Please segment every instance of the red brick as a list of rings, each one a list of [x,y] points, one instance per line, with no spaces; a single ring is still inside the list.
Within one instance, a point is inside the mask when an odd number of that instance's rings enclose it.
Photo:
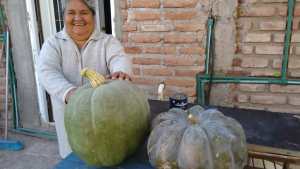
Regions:
[[[5,77],[6,73],[5,69],[4,68],[0,68],[0,77]],[[1,59],[0,58],[0,60],[1,60]]]
[[[143,75],[148,76],[172,76],[173,74],[173,70],[172,70],[168,68],[158,68],[152,69],[154,68],[150,69],[145,68],[143,70],[142,69]]]
[[[187,95],[189,97],[194,97],[196,96],[196,92],[194,88],[179,87],[175,86],[169,86],[171,85],[167,86],[166,85],[165,92],[165,96],[169,96],[169,97],[174,95],[176,93],[183,93]],[[188,98],[188,102],[192,103],[191,102],[194,100],[190,100],[193,98]]]
[[[176,54],[176,47],[163,47],[162,50],[162,54]]]
[[[269,61],[268,59],[264,58],[243,58],[242,60],[241,67],[252,68],[263,68],[268,67]]]
[[[278,76],[278,71],[276,70],[252,70],[250,76],[266,77],[271,77]]]
[[[275,94],[259,94],[255,95],[251,95],[250,97],[250,101],[251,103],[260,104],[265,104],[269,105],[274,104],[286,104],[287,102],[287,97],[283,95]]]
[[[128,42],[128,33],[127,32],[124,32],[122,33],[121,42]]]
[[[122,31],[127,32],[132,32],[137,31],[137,26],[135,25],[129,25],[127,24],[122,26]]]
[[[156,54],[160,54],[162,49],[161,47],[145,47],[143,51],[144,51],[144,53]]]
[[[284,33],[275,33],[273,36],[273,42],[281,42],[279,43],[284,42],[284,37],[285,37]]]
[[[271,40],[271,33],[248,33],[244,38],[244,42],[270,42]]]
[[[300,46],[298,47],[296,47],[296,54],[299,55],[300,55]]]
[[[249,30],[253,27],[253,23],[255,20],[247,18],[240,17],[237,21],[237,25],[235,26],[239,29],[244,30]]]
[[[160,20],[161,18],[161,16],[159,12],[150,12],[146,11],[148,12],[133,12],[128,15],[130,15],[130,19],[132,19],[138,21],[154,20]]]
[[[294,78],[299,78],[300,76],[300,71],[299,71],[291,70],[293,71],[289,71],[288,75],[289,73],[289,77]]]
[[[125,22],[128,18],[128,11],[126,10],[121,10],[121,17],[124,24]]]
[[[259,24],[259,29],[262,30],[285,30],[286,22],[282,20],[275,20],[271,21],[261,21]]]
[[[196,69],[181,69],[175,70],[175,76],[191,77],[195,77],[197,73],[204,71],[200,68]]]
[[[300,96],[290,96],[289,99],[289,104],[292,105],[296,106],[300,106]]]
[[[133,75],[137,76],[141,75],[141,72],[140,67],[133,67]]]
[[[250,76],[250,72],[249,71],[241,70],[230,70],[226,72],[225,75],[232,76]]]
[[[170,34],[166,34],[164,38],[164,42],[167,43],[191,43],[196,42],[196,38],[195,34],[182,34],[176,33],[178,34],[171,33]]]
[[[297,4],[294,10],[294,16],[300,16],[300,5],[298,4]]]
[[[180,48],[179,51],[181,54],[191,55],[194,54],[199,55],[203,55],[205,53],[205,49],[201,47],[187,47],[185,48]]]
[[[205,33],[204,31],[198,31],[197,34],[197,41],[201,43],[203,43],[205,39],[205,35],[204,37]]]
[[[270,87],[270,91],[272,92],[281,93],[300,93],[300,87],[297,85],[271,85]]]
[[[196,62],[194,58],[188,57],[174,57],[168,56],[164,58],[164,65],[171,66],[192,66],[196,65]]]
[[[197,5],[198,1],[199,0],[163,0],[163,7],[166,8],[186,8],[195,7]]]
[[[282,60],[280,59],[274,59],[272,64],[272,68],[277,68],[277,69],[281,68],[282,64]]]
[[[239,3],[244,5],[245,4],[254,4],[258,2],[260,0],[240,0],[238,1]]]
[[[247,45],[243,45],[238,48],[240,48],[240,52],[243,54],[252,54],[254,49],[254,47],[252,46]]]
[[[300,59],[289,59],[289,63],[288,67],[291,69],[299,69],[300,67]]]
[[[248,95],[241,94],[237,95],[237,96],[236,100],[237,98],[237,102],[242,103],[248,103],[249,101],[249,96]]]
[[[235,67],[240,67],[242,62],[242,59],[240,58],[234,58],[232,62],[232,66]]]
[[[132,0],[130,4],[130,7],[133,8],[159,8],[160,6],[160,0],[150,0],[152,1],[146,0]]]
[[[124,49],[126,53],[133,54],[140,54],[142,52],[141,48],[137,47],[125,47]]]
[[[165,12],[164,16],[166,19],[175,20],[189,20],[194,18],[197,14],[197,12],[195,11],[188,11],[184,12]]]
[[[160,81],[159,79],[155,79],[152,77],[147,77],[143,76],[145,77],[135,76],[133,77],[132,78],[133,83],[137,84],[146,85],[157,85]]]
[[[267,111],[275,112],[286,113],[298,113],[299,115],[299,107],[292,107],[289,105],[281,105],[275,106],[277,105],[273,105],[269,107],[267,107]]]
[[[141,27],[141,31],[146,32],[167,32],[172,30],[173,29],[172,25],[164,24],[162,25],[142,25]]]
[[[284,2],[285,3],[289,0],[261,0],[261,2],[268,3],[278,3],[281,2],[279,3]]]
[[[5,86],[6,82],[5,77],[0,77],[0,86]]]
[[[205,24],[201,23],[193,22],[189,23],[179,23],[175,24],[175,29],[176,31],[187,32],[196,32],[200,30],[204,30],[205,28]]]
[[[161,41],[161,39],[160,35],[150,34],[146,34],[140,33],[138,34],[131,34],[130,37],[131,40],[136,43],[156,43]]]
[[[169,78],[165,80],[165,82],[167,86],[169,85],[173,86],[186,87],[194,87],[195,85],[195,79],[193,78],[184,78],[186,79],[180,78],[181,79],[175,78]]]
[[[127,0],[120,0],[119,4],[121,9],[126,9],[127,7]]]
[[[250,92],[260,92],[265,91],[266,87],[266,85],[264,84],[241,84],[240,83],[239,88],[241,91]]]
[[[7,91],[3,88],[0,88],[0,93],[1,97],[5,97],[5,92]]]
[[[280,5],[276,7],[277,9],[277,14],[281,16],[287,16],[287,5]]]
[[[300,42],[300,33],[293,33],[292,37],[291,42],[298,42],[296,43]],[[299,10],[300,10],[300,9],[299,8]]]
[[[243,7],[239,8],[239,16],[252,16],[250,17],[257,16],[261,17],[266,16],[274,16],[276,12],[276,8],[272,6],[263,6],[259,5],[261,6],[253,6]]]
[[[283,52],[283,46],[271,46],[264,45],[260,46],[256,46],[256,54],[274,55],[276,54],[277,55],[281,55]]]
[[[160,65],[161,63],[161,59],[159,58],[146,58],[140,57],[137,57],[133,58],[133,64],[144,65]]]
[[[297,30],[300,29],[300,25],[299,27],[300,23],[300,18],[294,18],[293,25],[293,30]]]

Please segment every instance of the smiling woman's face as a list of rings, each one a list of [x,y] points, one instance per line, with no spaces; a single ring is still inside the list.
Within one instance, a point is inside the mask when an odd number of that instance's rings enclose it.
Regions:
[[[64,14],[65,25],[67,33],[68,33],[75,42],[80,42],[84,41],[85,42],[90,36],[94,29],[95,23],[93,14],[91,10],[85,4],[82,0],[70,0],[67,5]]]

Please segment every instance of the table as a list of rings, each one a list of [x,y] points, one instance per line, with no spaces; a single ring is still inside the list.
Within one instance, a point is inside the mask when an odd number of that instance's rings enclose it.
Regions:
[[[227,116],[234,118],[243,126],[247,138],[249,159],[255,158],[268,160],[282,163],[284,169],[288,168],[290,164],[300,164],[300,115],[281,112],[271,112],[259,110],[255,110],[210,106],[204,108],[217,108]],[[55,169],[132,169],[153,169],[148,161],[146,152],[146,144],[144,144],[133,157],[132,157],[119,166],[112,168],[103,168],[89,167],[74,154],[70,154],[67,158],[63,160],[56,165]],[[150,100],[151,116],[152,120],[156,115],[169,109],[169,105],[168,102],[162,101]],[[255,168],[250,160],[247,169]],[[191,103],[189,107],[193,106]]]

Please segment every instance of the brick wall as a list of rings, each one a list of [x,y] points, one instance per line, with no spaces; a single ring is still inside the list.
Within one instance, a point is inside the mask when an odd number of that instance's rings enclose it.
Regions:
[[[120,0],[120,5],[122,18],[122,36],[121,40],[127,53],[131,55],[134,63],[134,82],[144,89],[152,98],[156,98],[158,83],[164,81],[166,85],[165,95],[169,96],[176,92],[184,92],[189,96],[191,102],[195,97],[195,74],[204,70],[204,62],[206,23],[210,1],[190,0]],[[280,72],[287,8],[287,0],[229,0],[225,1],[214,1],[213,13],[218,17],[216,37],[216,74],[222,74],[242,76],[277,76]],[[258,85],[247,85],[222,84],[213,86],[212,99],[213,104],[227,105],[247,108],[264,109],[275,111],[299,112],[300,104],[300,86]],[[289,68],[289,77],[300,78],[300,0],[297,0],[293,28],[294,34],[292,40]],[[228,49],[232,48],[232,55]]]
[[[157,0],[150,1],[144,0],[138,0],[126,1],[124,0],[120,2],[123,16],[123,25],[122,29],[123,33],[122,41],[125,47],[126,52],[130,54],[133,58],[134,68],[134,82],[138,84],[148,92],[152,97],[156,97],[157,91],[158,83],[164,81],[166,85],[165,95],[170,95],[178,91],[184,92],[193,97],[195,96],[195,74],[200,71],[203,71],[204,53],[202,42],[205,29],[205,17],[200,15],[201,7],[198,3],[198,0],[189,0],[179,1],[163,0],[165,1]]]
[[[238,8],[239,16],[237,20],[238,24],[238,37],[239,49],[234,59],[237,64],[233,65],[233,70],[238,70],[249,76],[263,76],[270,77],[280,75],[284,40],[284,34],[286,22],[287,8],[287,0],[257,0],[251,1],[245,0],[241,0]],[[241,85],[236,85],[235,96],[233,100],[234,104],[240,107],[263,109],[274,111],[300,113],[300,86],[260,85],[254,85],[245,84]],[[289,71],[288,73],[290,78],[300,78],[300,55],[299,51],[300,43],[300,1],[298,0],[296,4],[293,23],[293,32],[289,63]]]

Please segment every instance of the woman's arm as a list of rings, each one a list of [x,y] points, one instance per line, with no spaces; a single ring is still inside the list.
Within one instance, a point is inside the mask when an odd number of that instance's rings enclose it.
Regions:
[[[72,84],[64,77],[62,69],[62,57],[60,52],[59,51],[58,47],[57,47],[49,41],[46,41],[43,45],[43,46],[40,52],[37,64],[37,68],[38,76],[39,80],[42,85],[52,97],[56,97],[56,98],[65,102],[65,98],[67,95],[67,93],[76,87]]]
[[[131,79],[130,77],[132,74],[132,65],[131,58],[125,53],[123,48],[121,44],[117,39],[112,36],[110,36],[106,46],[106,58],[108,66],[109,69],[111,74],[111,78],[121,78],[125,80],[126,79],[130,80]]]

